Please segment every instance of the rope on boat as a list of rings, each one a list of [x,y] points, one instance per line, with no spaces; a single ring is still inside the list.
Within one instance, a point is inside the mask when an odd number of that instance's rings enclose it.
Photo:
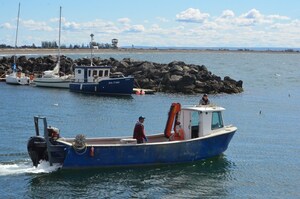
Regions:
[[[86,143],[86,139],[84,135],[82,134],[78,134],[75,138],[72,145],[74,149],[74,150],[78,155],[82,155],[86,152],[87,148]]]

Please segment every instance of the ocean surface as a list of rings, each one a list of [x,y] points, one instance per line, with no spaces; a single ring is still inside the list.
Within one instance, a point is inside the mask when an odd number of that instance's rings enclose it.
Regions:
[[[67,171],[59,170],[57,166],[49,167],[46,163],[42,163],[38,168],[34,168],[27,153],[27,139],[34,134],[33,115],[43,115],[47,117],[49,125],[60,128],[62,137],[72,137],[78,134],[84,134],[88,137],[99,136],[110,136],[131,135],[133,128],[138,116],[142,115],[146,117],[145,126],[147,134],[153,134],[163,132],[169,108],[172,102],[179,102],[185,105],[198,103],[201,95],[161,94],[138,96],[134,95],[130,98],[104,97],[72,93],[67,90],[41,88],[30,86],[13,86],[0,82],[0,89],[0,198],[223,198],[284,198],[291,199],[300,197],[300,53],[256,53],[216,52],[201,52],[199,53],[133,53],[95,54],[96,57],[107,58],[112,57],[116,59],[130,58],[165,63],[177,60],[192,64],[203,64],[213,73],[222,77],[229,76],[237,80],[243,80],[244,93],[231,95],[225,94],[208,96],[213,103],[225,107],[224,119],[226,124],[232,124],[238,127],[238,131],[233,138],[228,149],[223,155],[203,161],[187,164],[163,166],[119,169],[100,169]],[[75,58],[89,56],[76,54],[78,55],[66,55]]]

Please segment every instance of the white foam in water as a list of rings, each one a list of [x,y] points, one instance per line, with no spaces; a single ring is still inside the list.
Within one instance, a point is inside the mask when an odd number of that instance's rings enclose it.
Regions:
[[[39,173],[50,173],[55,171],[62,167],[61,166],[60,164],[53,164],[53,166],[50,166],[48,161],[43,161],[37,166],[39,167],[34,167],[31,162],[29,163],[11,164],[1,164],[0,162],[0,176],[8,175],[12,175],[28,173],[38,174]]]

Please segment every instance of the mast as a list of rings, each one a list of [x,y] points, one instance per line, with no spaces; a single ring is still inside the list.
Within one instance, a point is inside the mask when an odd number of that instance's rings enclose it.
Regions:
[[[18,34],[19,21],[20,11],[20,4],[19,2],[18,11],[17,22],[17,26],[15,38],[15,44],[14,49],[15,53],[14,58],[14,70],[16,70],[16,50],[17,46]]]
[[[59,32],[58,47],[58,56],[56,65],[52,71],[51,70],[51,74],[60,75],[60,64],[61,52],[60,48],[61,44],[60,39],[61,41],[61,15],[62,7],[60,6],[59,24]]]
[[[93,38],[94,34],[92,34],[90,35],[91,39],[90,47],[91,49],[91,66],[93,66]]]
[[[59,34],[58,49],[58,65],[60,65],[60,61],[61,49],[60,50],[61,42],[60,44],[61,36],[61,16],[62,8],[60,5],[60,10],[59,25]]]

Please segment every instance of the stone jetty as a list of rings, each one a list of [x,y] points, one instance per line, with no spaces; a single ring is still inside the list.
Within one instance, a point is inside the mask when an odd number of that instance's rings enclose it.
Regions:
[[[215,94],[220,93],[226,93],[230,94],[243,92],[243,81],[237,81],[227,76],[222,79],[222,78],[208,71],[207,67],[203,65],[188,64],[181,61],[174,61],[166,64],[144,61],[134,60],[130,58],[125,58],[119,61],[113,58],[106,59],[94,58],[92,62],[96,65],[108,65],[112,66],[111,73],[122,72],[125,76],[130,75],[134,76],[135,80],[136,86],[147,89],[151,89],[159,92],[192,94],[201,93]],[[17,62],[18,70],[28,74],[40,75],[44,71],[53,69],[57,61],[57,57],[49,55],[49,56],[28,58],[24,56],[18,57]],[[80,58],[74,60],[65,56],[61,56],[61,71],[67,74],[72,73],[73,67],[75,65],[90,65],[90,58]],[[13,57],[3,57],[0,61],[0,76],[11,71],[11,63],[13,63]]]

